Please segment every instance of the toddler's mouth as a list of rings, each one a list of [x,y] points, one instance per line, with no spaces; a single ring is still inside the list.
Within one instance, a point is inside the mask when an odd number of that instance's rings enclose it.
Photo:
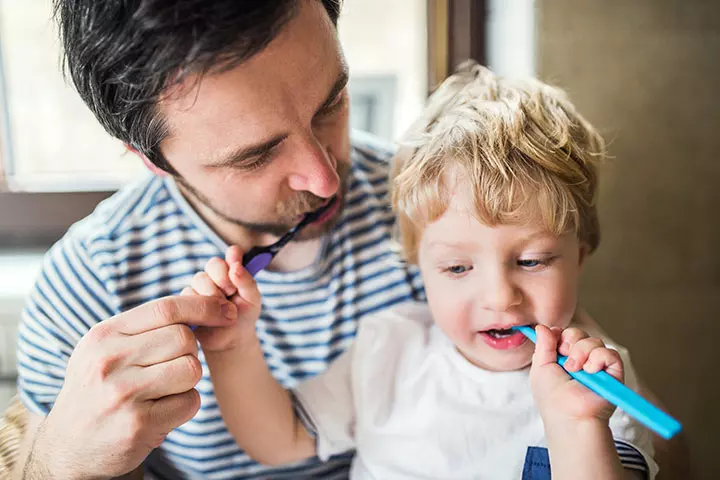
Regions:
[[[485,333],[493,337],[494,338],[506,338],[516,333],[516,331],[515,331],[510,328],[506,329],[491,329],[480,333]]]
[[[524,344],[527,339],[520,331],[512,329],[512,325],[507,328],[492,328],[478,332],[481,338],[491,347],[498,350],[505,350],[518,347]]]

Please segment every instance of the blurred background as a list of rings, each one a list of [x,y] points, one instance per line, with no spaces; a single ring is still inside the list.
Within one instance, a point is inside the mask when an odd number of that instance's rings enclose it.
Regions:
[[[605,134],[613,160],[603,169],[600,208],[603,238],[600,249],[590,260],[582,288],[582,303],[615,340],[629,348],[640,376],[684,426],[695,479],[718,478],[713,456],[718,445],[720,391],[717,374],[720,296],[720,160],[720,1],[704,0],[346,0],[338,29],[351,70],[351,125],[394,141],[421,110],[426,96],[461,60],[471,57],[506,75],[536,75],[567,90],[582,113]],[[51,0],[0,0],[0,408],[4,408],[15,387],[14,347],[16,326],[25,296],[38,271],[42,254],[75,221],[124,183],[144,173],[140,162],[104,133],[60,73],[56,32],[50,18]]]

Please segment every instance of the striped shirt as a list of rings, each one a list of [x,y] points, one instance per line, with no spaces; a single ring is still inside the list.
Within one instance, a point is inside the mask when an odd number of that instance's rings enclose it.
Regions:
[[[92,214],[78,223],[49,251],[24,312],[18,339],[18,388],[25,407],[40,415],[49,412],[62,386],[69,357],[78,341],[94,324],[143,303],[181,291],[212,257],[224,255],[227,244],[195,213],[170,178],[153,177],[127,187],[100,204]],[[351,344],[362,317],[397,304],[425,298],[418,270],[401,262],[391,239],[394,220],[389,204],[388,177],[390,149],[383,149],[376,141],[355,135],[351,152],[352,165],[342,218],[325,238],[318,260],[305,269],[288,273],[261,271],[255,276],[264,301],[257,329],[270,369],[282,385],[288,388],[327,369],[331,362]],[[157,478],[208,478],[213,479],[252,478],[347,478],[351,454],[342,454],[324,463],[315,458],[292,466],[272,470],[253,462],[237,445],[221,418],[202,352],[203,377],[197,387],[201,397],[201,407],[195,418],[170,433],[164,443],[146,460],[147,471]]]

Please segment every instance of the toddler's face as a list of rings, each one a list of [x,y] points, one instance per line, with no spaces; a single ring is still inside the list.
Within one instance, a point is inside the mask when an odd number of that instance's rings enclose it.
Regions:
[[[447,211],[423,230],[418,252],[418,261],[425,284],[429,305],[436,323],[449,337],[465,357],[476,366],[493,371],[506,371],[524,368],[530,363],[534,347],[521,333],[507,330],[510,326],[539,324],[564,328],[568,326],[575,312],[578,281],[585,250],[575,235],[567,234],[558,237],[548,232],[539,225],[501,225],[490,227],[474,218],[472,205],[456,192]]]

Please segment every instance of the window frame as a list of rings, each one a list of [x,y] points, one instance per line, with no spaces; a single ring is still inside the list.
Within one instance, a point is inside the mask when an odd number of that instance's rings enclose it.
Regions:
[[[485,66],[487,60],[487,42],[486,38],[487,22],[487,0],[427,0],[428,24],[428,87],[430,93],[463,61],[470,58]]]

